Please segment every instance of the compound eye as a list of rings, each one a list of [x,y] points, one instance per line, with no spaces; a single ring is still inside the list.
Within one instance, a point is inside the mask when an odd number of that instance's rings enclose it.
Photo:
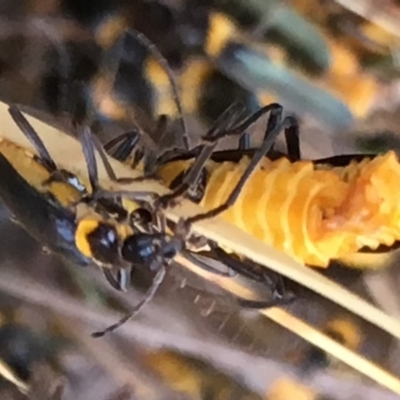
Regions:
[[[76,234],[76,238],[75,238],[78,249],[86,256],[96,262],[102,264],[115,264],[118,260],[119,255],[118,248],[118,237],[116,229],[111,225],[99,221],[89,220],[84,220],[79,223]]]

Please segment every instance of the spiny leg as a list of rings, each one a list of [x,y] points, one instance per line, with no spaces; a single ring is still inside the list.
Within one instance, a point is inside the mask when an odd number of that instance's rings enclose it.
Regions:
[[[287,129],[292,126],[297,125],[297,121],[291,117],[286,117],[282,123],[276,126],[271,126],[268,122],[267,132],[269,132],[261,147],[256,151],[248,166],[230,194],[225,203],[213,209],[201,214],[186,219],[187,226],[189,226],[193,223],[206,219],[212,218],[220,214],[230,208],[234,204],[241,192],[245,184],[255,170],[259,163],[268,151],[270,151],[271,147],[282,129]]]
[[[217,259],[224,263],[226,265],[233,271],[247,278],[264,284],[270,288],[272,293],[272,300],[260,301],[253,302],[252,300],[248,301],[251,303],[245,303],[249,300],[239,300],[247,307],[252,307],[251,304],[253,304],[253,307],[262,306],[259,308],[266,308],[271,306],[270,304],[275,305],[285,305],[294,300],[294,295],[291,293],[286,291],[283,280],[281,275],[266,270],[264,266],[258,264],[246,259],[236,259],[222,249],[216,246],[213,250]]]
[[[111,156],[121,162],[125,162],[135,149],[141,137],[140,132],[136,130],[134,131],[126,132],[110,141],[104,146],[104,150],[108,152]],[[165,153],[161,156],[157,156],[156,151],[149,151],[148,148],[146,154],[138,151],[135,153],[134,160],[131,166],[134,169],[143,158],[145,160],[144,173],[145,176],[151,176],[156,170],[157,165],[159,164],[159,160]],[[167,120],[166,116],[162,115],[158,120],[155,132],[152,136],[159,137],[161,142],[167,132],[166,128]],[[118,145],[113,151],[112,152],[113,147]]]
[[[230,129],[225,131],[222,136],[217,138],[218,141],[221,137],[234,136],[240,136],[244,134],[246,130],[256,122],[263,116],[269,112],[269,122],[270,126],[278,125],[282,119],[283,109],[281,105],[277,103],[272,103],[261,108],[252,114],[243,121],[236,126]]]
[[[99,189],[99,183],[97,163],[95,155],[94,148],[93,139],[90,130],[86,125],[80,129],[80,132],[78,136],[81,143],[82,148],[87,168],[88,174],[93,196],[96,194]]]
[[[50,172],[54,172],[59,169],[49,153],[43,142],[37,133],[16,105],[11,105],[8,110],[12,118],[21,131],[29,141],[30,141],[37,151],[40,159],[44,167]]]
[[[118,278],[116,279],[109,268],[103,268],[103,273],[108,283],[115,289],[119,291],[125,291],[124,288],[119,281]]]
[[[270,116],[267,125],[272,127],[280,123],[282,116],[282,107],[276,104],[271,104],[259,110],[248,118],[244,122],[239,125],[243,128],[248,124],[254,123],[266,110],[270,109]],[[294,161],[300,158],[299,137],[297,124],[294,128],[291,127],[284,131],[288,148],[289,158]],[[200,190],[202,183],[203,173],[207,170],[203,167],[196,179],[187,190],[187,193],[204,193],[204,190]],[[241,149],[246,150],[250,148],[250,134],[245,132],[239,141],[239,150]],[[236,128],[230,131],[227,135],[231,135],[238,134]],[[264,140],[269,132],[267,129]],[[272,151],[274,145],[272,143],[271,149]],[[189,197],[194,201],[192,197],[190,194]],[[268,151],[266,155],[270,152]],[[180,182],[181,185],[183,182]]]
[[[194,155],[197,149],[201,154],[196,156],[197,161],[202,154],[201,151],[204,147],[210,147],[211,145],[210,151],[205,154],[205,159],[212,153],[220,137],[225,136],[225,131],[231,131],[232,129],[231,125],[240,117],[242,116],[244,109],[239,105],[235,103],[229,108],[215,125],[204,137],[205,144],[199,146],[193,150]],[[130,152],[132,152],[137,142],[137,135],[135,134],[124,133],[111,141],[105,145],[106,151],[119,142],[122,142],[113,153],[113,157],[121,161],[126,159]],[[162,196],[161,201],[167,202],[170,196],[173,198],[179,196],[180,192],[188,189],[184,182],[180,182],[178,187],[173,192],[173,194]],[[151,174],[136,178],[120,178],[117,180],[121,183],[128,183],[136,181],[142,181],[152,176]],[[163,161],[159,161],[168,153],[164,153],[154,165],[154,170],[157,164],[168,162],[168,156]],[[204,168],[199,168],[199,172],[196,180],[198,181],[204,171]],[[198,182],[196,184],[192,184],[189,190],[197,191]],[[160,121],[160,125],[162,126],[162,121]],[[172,154],[177,155],[174,151]]]
[[[136,201],[149,201],[149,197],[154,202],[159,196],[156,192],[148,191],[108,191],[101,188],[99,184],[97,164],[94,149],[98,151],[110,180],[119,182],[120,180],[116,176],[102,146],[91,133],[89,127],[84,127],[79,135],[87,166],[89,178],[93,193],[92,194],[92,200],[99,200],[100,198],[107,199],[115,199],[123,197]],[[143,180],[140,176],[139,180]]]
[[[203,144],[198,155],[179,186],[171,193],[160,198],[160,202],[161,206],[166,206],[174,199],[184,194],[191,187],[195,188],[202,171],[206,163],[210,158],[214,150],[220,139],[228,136],[241,135],[262,116],[267,113],[270,113],[270,121],[272,117],[275,124],[275,119],[279,120],[282,113],[282,107],[278,104],[274,103],[264,107],[254,113],[249,117],[232,128],[223,126],[220,130],[217,126],[211,129],[203,138]],[[232,117],[233,107],[226,111],[222,117]],[[268,127],[272,124],[268,123]]]
[[[288,157],[291,162],[295,162],[301,160],[301,155],[299,137],[299,131],[298,124],[294,124],[294,125],[285,130],[284,135],[285,133],[285,139],[287,150]],[[279,124],[282,118],[282,114],[272,114],[269,121],[273,127],[275,124]],[[268,128],[264,136],[264,141],[266,140],[269,134]],[[272,146],[271,149],[272,151],[274,146]],[[296,119],[293,117],[289,117],[291,118]]]
[[[109,161],[102,145],[98,139],[95,136],[91,135],[92,145],[97,151],[98,152],[101,159],[104,167],[106,171],[108,178],[112,181],[118,181],[118,179],[113,168],[112,167]]]
[[[201,258],[208,258],[214,260],[213,258],[208,256],[201,253],[197,254],[198,253],[193,253],[189,251],[183,251],[182,256],[186,258],[190,262],[200,268],[215,275],[230,278],[234,277],[237,273],[228,267],[226,271],[219,270],[208,263]]]
[[[287,150],[287,154],[290,161],[293,162],[299,161],[301,158],[301,154],[299,136],[299,132],[298,125],[285,130],[285,139]],[[239,143],[238,150],[247,150],[251,149],[250,134],[246,133],[240,138]],[[271,152],[274,148],[274,146],[271,146]],[[269,133],[267,131],[264,138],[265,141],[265,136]],[[277,119],[275,123],[278,123]]]
[[[27,138],[34,146],[38,153],[40,162],[46,169],[50,175],[42,184],[45,186],[53,182],[61,182],[69,184],[73,186],[82,193],[83,196],[87,194],[86,188],[81,184],[76,176],[70,172],[61,168],[59,168],[49,153],[42,140],[32,126],[20,111],[17,106],[14,105],[9,107],[9,112],[16,124]]]
[[[182,255],[188,260],[198,267],[215,275],[229,278],[233,278],[238,274],[252,280],[265,284],[271,291],[271,299],[267,300],[248,300],[240,298],[237,299],[241,306],[248,308],[262,309],[277,306],[282,306],[287,305],[293,302],[295,298],[292,292],[286,292],[283,282],[282,277],[278,274],[274,280],[264,267],[253,263],[249,260],[237,260],[220,248],[216,247],[213,254],[207,252],[198,254],[183,250]],[[222,263],[227,267],[227,271],[223,271],[214,267],[207,262],[202,260],[202,258],[211,260],[216,260]]]
[[[250,134],[248,133],[244,133],[242,137],[239,139],[239,143],[238,148],[240,150],[247,150],[251,148]]]
[[[286,291],[283,279],[281,275],[276,274],[276,279],[273,279],[265,273],[262,274],[265,283],[271,288],[272,294],[272,300],[253,300],[239,299],[239,303],[246,308],[263,309],[278,306],[283,306],[291,304],[295,299],[295,295],[291,292]],[[258,266],[262,269],[265,268],[262,266]],[[254,264],[251,261],[250,264]]]
[[[126,132],[111,140],[104,145],[104,150],[108,153],[114,158],[121,162],[125,162],[131,154],[140,140],[140,134],[138,130],[134,130],[132,131]],[[117,146],[114,150],[112,149]]]
[[[93,200],[104,199],[109,199],[113,200],[122,198],[123,197],[135,201],[142,201],[147,203],[150,201],[154,202],[160,197],[159,194],[153,191],[110,191],[104,190],[98,185],[97,166],[95,170],[92,165],[97,163],[94,154],[94,147],[98,151],[110,180],[120,183],[124,181],[124,178],[117,178],[107,157],[103,148],[96,138],[91,135],[89,130],[81,138],[82,145],[88,167],[90,181],[95,183],[95,189],[93,193]],[[150,178],[142,177],[136,178],[127,178],[127,183],[132,183],[130,182],[147,180]]]
[[[213,126],[202,139],[203,143],[197,147],[198,153],[194,162],[187,172],[184,178],[178,187],[170,194],[164,196],[161,200],[165,203],[181,195],[189,188],[191,184],[197,182],[200,176],[205,164],[213,152],[217,144],[222,133],[228,129],[243,115],[244,109],[240,104],[234,103],[221,115]]]
[[[299,127],[297,123],[289,127],[285,131],[285,137],[287,148],[288,157],[291,162],[296,162],[300,160],[301,160],[301,155],[299,135]],[[292,118],[295,120],[294,116]]]
[[[116,323],[112,325],[101,331],[94,332],[92,335],[93,337],[98,338],[117,329],[136,316],[144,306],[152,300],[159,287],[163,281],[166,274],[166,270],[163,264],[160,269],[157,273],[153,280],[152,284],[143,298],[133,309]]]
[[[290,127],[284,131],[288,154],[290,161],[294,162],[300,160],[301,156],[300,152],[299,135],[299,130],[297,124]],[[280,111],[278,106],[275,112],[271,112],[268,124],[271,126],[273,126],[280,123],[282,113]],[[239,150],[246,150],[250,149],[250,133],[246,133],[239,139]],[[188,190],[190,192],[197,193],[201,184],[202,173],[197,177],[197,181],[192,184]],[[265,135],[264,140],[268,137],[269,131],[267,130]],[[272,145],[270,150],[273,150],[274,145]],[[205,168],[201,172],[206,172]],[[270,152],[268,151],[266,155]]]
[[[240,305],[245,308],[257,309],[257,310],[275,307],[278,306],[282,306],[291,304],[294,300],[294,296],[289,296],[286,298],[282,298],[279,296],[277,297],[272,299],[268,301],[269,300],[254,300],[240,299],[238,300]]]
[[[203,151],[205,160],[203,166],[193,180],[188,189],[191,190],[195,190],[195,188],[203,170],[205,164],[211,156],[220,139],[229,136],[243,135],[246,130],[268,112],[270,114],[268,122],[268,126],[274,126],[279,124],[282,116],[282,107],[278,104],[274,103],[264,107],[257,111],[240,123],[235,127],[231,127],[219,130],[219,132],[214,133],[214,132],[206,134],[203,138],[204,141],[210,141],[211,145],[210,148]],[[200,154],[201,157],[202,152]]]

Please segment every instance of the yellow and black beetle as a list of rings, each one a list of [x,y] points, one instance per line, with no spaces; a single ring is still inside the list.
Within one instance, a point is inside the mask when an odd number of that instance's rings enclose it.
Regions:
[[[144,202],[145,208],[155,220],[149,224],[149,231],[143,231],[143,225],[129,218],[128,211],[124,207],[124,201],[143,202],[143,194],[132,192],[103,192],[99,185],[93,145],[89,131],[85,128],[80,135],[89,174],[88,191],[85,185],[72,185],[71,178],[78,179],[70,173],[66,180],[51,159],[39,137],[17,109],[13,106],[10,111],[24,132],[35,145],[40,156],[36,158],[12,143],[3,140],[0,154],[1,166],[9,178],[0,188],[0,195],[17,220],[39,241],[53,251],[64,255],[83,265],[94,263],[100,266],[111,285],[118,289],[124,289],[128,281],[131,268],[144,268],[157,273],[147,294],[131,313],[119,322],[96,335],[100,336],[115,329],[139,311],[153,296],[165,276],[166,266],[177,255],[199,245],[199,240],[190,236],[191,223],[216,216],[229,206],[240,191],[242,182],[233,190],[231,200],[208,211],[180,221],[168,232],[160,209],[189,190],[190,177],[197,177],[221,137],[241,134],[265,113],[270,113],[265,142],[261,149],[260,158],[270,148],[281,129],[291,130],[297,126],[290,118],[282,119],[282,108],[274,104],[260,110],[244,120],[240,113],[240,121],[234,111],[229,109],[221,122],[204,136],[204,144],[199,147],[199,157],[188,173],[188,180],[172,193],[158,198],[154,204]],[[267,301],[243,301],[249,307],[263,307],[289,301],[283,292],[280,283],[271,282],[265,271],[254,269],[248,273],[245,266],[236,266],[241,260],[234,260],[227,266],[240,273],[272,286],[273,298]],[[105,167],[112,179],[116,179],[111,169],[109,165]],[[52,175],[45,163],[55,168]],[[27,199],[35,205],[33,209],[28,207]],[[209,269],[204,262],[198,262],[199,266]],[[30,178],[33,170],[37,172],[34,179]],[[117,279],[112,273],[117,272]]]

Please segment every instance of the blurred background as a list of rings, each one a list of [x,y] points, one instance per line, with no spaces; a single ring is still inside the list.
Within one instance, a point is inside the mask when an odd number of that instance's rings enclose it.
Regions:
[[[274,101],[285,106],[285,112],[300,118],[302,157],[315,159],[337,154],[364,152],[376,153],[390,149],[400,152],[398,109],[400,102],[400,29],[398,23],[399,1],[253,0],[19,0],[0,0],[0,101],[20,104],[24,109],[73,135],[72,121],[75,117],[88,123],[103,142],[136,127],[161,147],[182,146],[182,114],[192,146],[230,104],[241,101],[249,112]],[[132,291],[122,295],[109,288],[98,273],[66,263],[49,254],[10,219],[9,213],[2,207],[0,230],[0,368],[32,386],[31,399],[200,399],[205,400],[250,399],[286,400],[293,399],[394,399],[398,397],[312,348],[303,340],[255,313],[242,310],[236,301],[212,283],[203,281],[177,265],[173,265],[158,295],[136,320],[109,336],[95,340],[89,334],[115,321],[121,312],[130,308],[148,285],[150,277],[136,274]],[[353,349],[399,375],[398,346],[392,338],[309,291],[289,282],[297,298],[289,311],[324,329]],[[392,253],[388,267],[375,272],[332,266],[326,274],[395,315],[399,315],[397,256]],[[0,399],[27,398],[10,380],[0,378]],[[161,139],[155,136],[158,116],[169,115],[168,134]],[[132,30],[140,31],[156,45],[157,51],[150,51]],[[252,141],[257,146],[264,124],[257,124]],[[236,148],[237,142],[225,141],[220,147]],[[176,87],[171,84],[168,74],[173,74]],[[163,69],[164,57],[169,67]]]

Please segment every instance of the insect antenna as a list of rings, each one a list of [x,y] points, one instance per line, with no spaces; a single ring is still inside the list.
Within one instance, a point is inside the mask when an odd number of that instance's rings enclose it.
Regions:
[[[68,98],[69,88],[70,72],[72,68],[73,61],[65,45],[65,40],[59,30],[53,26],[53,24],[46,21],[42,18],[36,18],[32,20],[32,27],[42,33],[55,51],[57,58],[54,64],[56,64],[51,66],[52,70],[57,72],[57,81],[59,82],[57,85],[59,92],[55,100],[53,96],[54,92],[51,95],[53,99],[51,103],[43,99],[46,107],[49,108],[52,114],[56,114],[65,107],[64,99]]]
[[[141,43],[152,55],[162,67],[167,75],[172,89],[173,95],[173,99],[177,108],[179,115],[179,120],[181,125],[182,133],[182,142],[185,150],[188,151],[189,149],[189,139],[182,104],[179,93],[178,86],[174,77],[174,75],[165,58],[160,52],[155,44],[150,41],[144,34],[131,28],[127,31],[127,35],[131,35]]]
[[[133,309],[116,323],[108,327],[103,330],[92,333],[92,337],[99,338],[103,336],[108,333],[112,332],[117,329],[136,316],[144,306],[150,302],[153,298],[164,279],[166,274],[166,270],[164,265],[161,265],[160,269],[157,273],[153,280],[152,284],[143,298]]]
[[[94,111],[90,105],[85,92],[86,90],[84,81],[75,80],[72,84],[70,89],[68,93],[70,95],[67,97],[66,104],[67,111],[71,118],[71,124],[74,129],[79,129],[83,124],[89,125],[88,121],[92,121],[93,117]]]
[[[130,36],[148,51],[154,58],[157,63],[161,66],[167,77],[172,90],[172,95],[178,114],[178,121],[181,127],[182,133],[181,139],[183,147],[185,151],[189,151],[189,138],[186,125],[182,103],[180,98],[178,86],[174,74],[165,58],[160,52],[155,44],[142,33],[132,28],[128,28],[122,33],[114,46],[116,54],[111,56],[111,61],[104,61],[100,69],[106,71],[109,78],[108,85],[111,91],[119,71],[120,63],[127,45],[126,41]],[[161,141],[164,136],[167,132],[167,115],[161,115],[154,131],[147,138],[153,147],[155,144],[153,137],[159,139],[156,141]],[[132,116],[131,121],[139,131],[140,125]],[[134,87],[132,90],[136,90]]]

